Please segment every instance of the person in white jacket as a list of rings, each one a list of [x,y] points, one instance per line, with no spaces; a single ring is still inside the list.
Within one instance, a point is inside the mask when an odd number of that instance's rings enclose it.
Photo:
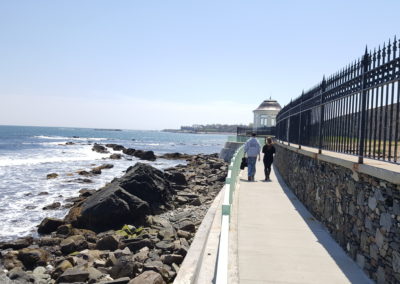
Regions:
[[[247,156],[248,168],[248,181],[254,181],[254,177],[256,172],[256,168],[255,166],[257,157],[257,155],[260,162],[260,155],[261,147],[257,139],[256,138],[256,134],[252,132],[252,137],[246,141],[244,148],[244,151]]]

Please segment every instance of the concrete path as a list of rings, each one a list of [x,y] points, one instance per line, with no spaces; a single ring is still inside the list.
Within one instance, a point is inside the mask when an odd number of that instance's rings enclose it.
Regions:
[[[264,182],[263,166],[261,162],[257,162],[256,182],[247,182],[247,171],[242,171],[240,185],[235,194],[235,203],[231,230],[237,238],[237,247],[231,250],[231,266],[238,269],[236,277],[231,278],[231,283],[237,281],[241,284],[270,283],[372,283],[357,265],[345,253],[331,237],[325,228],[318,222],[311,215],[288,188],[273,169],[271,176],[272,182]]]

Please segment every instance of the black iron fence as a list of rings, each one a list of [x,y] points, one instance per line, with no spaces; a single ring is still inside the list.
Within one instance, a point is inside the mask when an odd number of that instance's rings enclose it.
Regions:
[[[275,136],[276,131],[276,127],[263,127],[259,128],[245,127],[238,127],[237,130],[237,136],[250,136],[253,134],[251,133],[256,133],[257,136]]]
[[[322,149],[357,155],[361,164],[364,157],[399,163],[399,126],[400,104],[400,41],[395,40],[372,51],[365,50],[365,54],[358,60],[326,79],[324,77],[321,83],[304,93],[282,109],[277,116],[277,139],[286,142],[319,148],[320,153]]]

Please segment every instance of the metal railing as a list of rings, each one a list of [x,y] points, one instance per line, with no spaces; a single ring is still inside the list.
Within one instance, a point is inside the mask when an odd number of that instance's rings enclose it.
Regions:
[[[358,156],[359,163],[363,163],[363,157],[399,163],[399,128],[400,106],[400,41],[395,40],[371,52],[366,48],[364,56],[326,79],[324,77],[321,83],[304,93],[282,109],[277,116],[277,127],[276,136],[278,140],[305,146],[317,147],[319,151],[326,150],[335,151]]]

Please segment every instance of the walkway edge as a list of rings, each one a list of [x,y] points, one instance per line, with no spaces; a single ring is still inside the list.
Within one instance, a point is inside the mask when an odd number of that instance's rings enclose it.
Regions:
[[[197,283],[197,278],[199,278],[200,270],[204,257],[204,253],[211,229],[212,225],[216,223],[212,221],[217,217],[217,212],[221,207],[222,198],[224,195],[225,187],[223,187],[212,203],[205,216],[195,235],[194,239],[185,258],[173,283],[176,284],[188,284]],[[214,271],[211,272],[214,274]],[[207,272],[211,273],[210,271]]]

